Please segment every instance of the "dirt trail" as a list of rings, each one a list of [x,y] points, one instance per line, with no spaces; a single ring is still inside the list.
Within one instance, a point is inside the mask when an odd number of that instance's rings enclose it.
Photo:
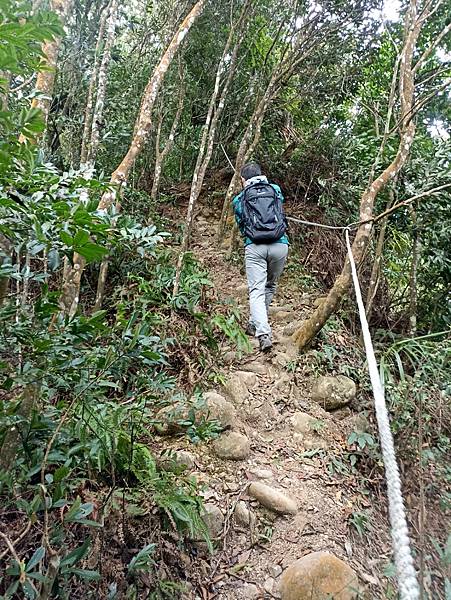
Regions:
[[[356,506],[356,489],[328,473],[328,461],[332,455],[340,455],[353,428],[353,416],[340,420],[311,399],[312,382],[299,376],[293,367],[297,353],[288,336],[293,330],[293,322],[303,318],[298,290],[296,298],[282,279],[270,312],[275,342],[274,350],[268,355],[261,354],[254,341],[254,352],[240,359],[236,358],[223,372],[227,384],[210,388],[234,405],[236,417],[231,428],[237,438],[231,438],[232,454],[242,442],[244,460],[219,459],[217,443],[211,442],[197,446],[179,446],[176,450],[188,450],[194,459],[196,478],[207,486],[203,496],[209,510],[209,526],[215,538],[215,556],[208,558],[200,543],[198,557],[195,561],[199,575],[191,590],[184,598],[214,598],[231,600],[249,598],[278,598],[280,577],[283,570],[297,559],[313,551],[328,551],[345,560],[365,581],[377,580],[377,562],[365,559],[365,549],[357,546],[350,537],[348,520]],[[205,213],[197,218],[193,250],[198,259],[208,268],[219,296],[235,298],[245,315],[247,311],[246,279],[238,267],[225,260],[226,252],[218,248],[215,239],[214,221]],[[252,482],[259,482],[281,492],[298,505],[295,514],[281,514],[266,508],[249,493]],[[314,418],[306,425],[303,413]],[[360,597],[376,598],[377,594],[365,594]],[[225,439],[232,434],[226,432],[220,437]]]

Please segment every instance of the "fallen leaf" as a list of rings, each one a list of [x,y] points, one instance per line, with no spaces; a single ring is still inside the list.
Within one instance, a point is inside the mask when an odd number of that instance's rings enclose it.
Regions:
[[[251,550],[249,550],[242,552],[238,557],[238,561],[239,563],[243,563],[247,562],[251,554]]]
[[[363,579],[372,585],[380,585],[380,581],[375,577],[362,571],[359,574],[361,577]]]

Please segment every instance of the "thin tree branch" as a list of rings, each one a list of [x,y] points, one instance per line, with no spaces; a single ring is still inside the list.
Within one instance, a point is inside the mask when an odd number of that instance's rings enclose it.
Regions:
[[[394,205],[389,209],[371,219],[366,220],[350,225],[353,226],[357,226],[363,225],[367,223],[375,223],[394,212],[399,208],[410,205],[413,202],[422,198],[430,196],[435,195],[440,192],[451,187],[451,182],[426,191],[416,195],[406,200],[400,202]]]
[[[451,21],[442,31],[439,35],[433,42],[424,52],[418,60],[413,69],[414,75],[418,71],[434,50],[439,45],[442,40],[451,30]]]
[[[5,542],[7,546],[9,551],[18,564],[21,562],[14,547],[13,543],[7,535],[2,532],[0,532],[0,536]],[[0,557],[1,558],[3,557],[5,553],[3,553]]]
[[[32,82],[32,81],[36,75],[36,73],[33,73],[29,78],[25,80],[25,81],[14,88],[10,88],[10,90],[8,90],[12,93],[15,93],[19,91],[25,87]]]

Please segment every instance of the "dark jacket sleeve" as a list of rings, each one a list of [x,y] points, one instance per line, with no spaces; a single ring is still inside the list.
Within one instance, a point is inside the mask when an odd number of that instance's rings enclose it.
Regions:
[[[241,232],[242,232],[243,224],[242,201],[242,192],[236,196],[235,197],[232,202],[235,218],[237,224]]]

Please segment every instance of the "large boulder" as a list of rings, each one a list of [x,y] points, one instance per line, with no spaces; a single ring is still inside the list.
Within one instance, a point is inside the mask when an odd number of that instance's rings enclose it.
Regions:
[[[339,375],[335,377],[331,376],[321,376],[315,383],[312,390],[312,399],[321,405],[325,410],[330,411],[343,407],[350,403],[356,397],[356,384],[349,378],[343,375]]]
[[[231,460],[244,460],[250,455],[250,444],[248,438],[244,435],[238,432],[230,431],[223,434],[213,442],[213,447],[216,455],[220,458]]]
[[[291,496],[284,492],[260,482],[252,482],[248,489],[248,494],[255,499],[266,508],[280,514],[296,514],[298,508],[296,500]]]
[[[358,580],[354,571],[342,560],[327,552],[316,552],[305,556],[296,561],[283,572],[281,579],[280,590],[282,600],[328,600],[332,598],[336,600],[354,600],[358,595]]]

